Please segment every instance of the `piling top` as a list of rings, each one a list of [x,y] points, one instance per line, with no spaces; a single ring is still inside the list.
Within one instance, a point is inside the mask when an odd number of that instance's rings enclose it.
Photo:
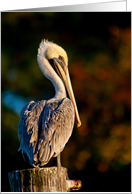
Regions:
[[[11,192],[65,192],[73,190],[77,190],[81,188],[81,181],[79,180],[70,180],[68,179],[67,168],[61,167],[51,167],[41,168],[37,167],[37,168],[26,169],[13,171],[8,173],[9,180],[10,184]]]

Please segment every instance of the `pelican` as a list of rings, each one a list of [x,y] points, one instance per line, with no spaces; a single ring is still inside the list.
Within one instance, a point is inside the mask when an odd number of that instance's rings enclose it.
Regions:
[[[76,118],[77,127],[80,127],[81,123],[72,87],[68,70],[68,59],[66,51],[61,47],[54,43],[47,40],[42,40],[39,47],[38,51],[37,60],[40,68],[43,74],[53,83],[55,90],[55,96],[48,100],[42,100],[37,102],[33,101],[28,102],[22,110],[21,112],[19,124],[18,129],[18,135],[20,142],[19,151],[20,149],[25,160],[25,155],[31,165],[35,167],[41,167],[47,164],[52,157],[57,157],[57,166],[61,166],[60,154],[64,148],[70,137],[72,133],[74,125]]]

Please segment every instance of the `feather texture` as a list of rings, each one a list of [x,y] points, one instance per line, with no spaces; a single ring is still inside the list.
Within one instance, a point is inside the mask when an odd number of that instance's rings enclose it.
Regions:
[[[24,158],[25,153],[27,155],[29,159],[29,163],[34,166],[42,166],[48,163],[48,162],[51,158],[52,157],[57,157],[57,156],[64,148],[72,133],[73,128],[74,124],[74,116],[75,118],[74,108],[72,102],[67,98],[65,98],[60,101],[54,100],[56,101],[47,101],[43,100],[36,102],[32,101],[28,102],[22,110],[19,124],[18,133],[19,138],[20,142],[20,146],[19,150],[21,150]]]

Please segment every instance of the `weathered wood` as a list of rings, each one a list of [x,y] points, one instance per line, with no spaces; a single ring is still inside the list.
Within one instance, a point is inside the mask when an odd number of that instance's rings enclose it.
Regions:
[[[63,167],[51,167],[47,168],[34,168],[21,170],[9,172],[8,174],[11,192],[65,192],[73,190],[79,190],[81,187],[81,181],[77,180],[69,180],[68,178],[67,169]]]

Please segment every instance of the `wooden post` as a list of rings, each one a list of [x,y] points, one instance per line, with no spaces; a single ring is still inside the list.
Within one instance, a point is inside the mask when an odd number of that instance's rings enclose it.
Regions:
[[[36,168],[26,169],[15,171],[9,172],[8,175],[10,186],[11,192],[66,192],[74,190],[79,190],[81,187],[81,181],[79,180],[69,180],[68,178],[67,169],[63,167],[50,167],[46,168]]]

